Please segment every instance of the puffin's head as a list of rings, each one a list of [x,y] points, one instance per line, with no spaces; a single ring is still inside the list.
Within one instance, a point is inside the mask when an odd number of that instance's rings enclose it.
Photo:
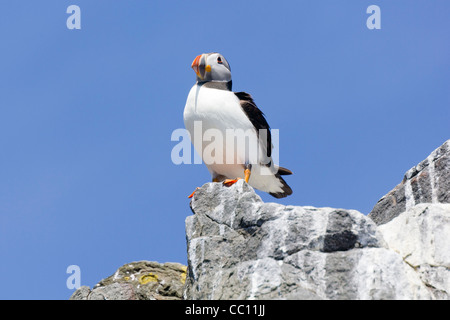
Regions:
[[[231,81],[231,70],[229,65],[226,59],[219,53],[206,53],[197,56],[194,60],[191,66],[196,73],[198,82],[207,82],[211,81],[218,82],[227,82]]]

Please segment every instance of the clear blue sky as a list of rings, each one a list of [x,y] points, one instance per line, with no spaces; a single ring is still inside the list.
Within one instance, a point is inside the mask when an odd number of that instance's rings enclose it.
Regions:
[[[211,180],[205,165],[173,165],[170,155],[175,143],[170,140],[172,131],[183,126],[183,111],[187,95],[195,80],[190,64],[197,54],[214,51],[221,52],[231,64],[234,89],[251,93],[272,127],[280,130],[280,164],[295,172],[286,179],[295,193],[289,198],[278,200],[260,192],[263,200],[296,205],[324,206],[355,209],[367,214],[379,199],[401,181],[404,173],[450,137],[450,2],[446,0],[420,1],[193,1],[148,1],[64,0],[26,1],[3,1],[0,7],[0,272],[0,299],[67,299],[73,292],[66,287],[68,265],[81,266],[81,285],[92,286],[127,262],[142,260],[186,263],[185,218],[191,213],[187,196],[197,187]],[[67,30],[67,7],[73,3],[81,7],[81,30]],[[366,8],[373,3],[381,7],[381,30],[368,30]]]

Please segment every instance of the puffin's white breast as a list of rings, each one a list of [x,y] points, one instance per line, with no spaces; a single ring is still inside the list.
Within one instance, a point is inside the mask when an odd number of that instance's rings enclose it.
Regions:
[[[202,124],[205,129],[214,128],[222,130],[233,128],[239,128],[246,129],[253,128],[251,123],[241,108],[239,100],[235,94],[232,91],[209,88],[195,84],[192,88],[188,96],[184,112],[184,118],[185,124],[188,130],[191,131],[188,127],[192,126],[194,121],[203,121]]]
[[[220,132],[223,139],[223,159],[222,164],[231,163],[225,158],[227,153],[234,152],[235,147],[237,148],[233,163],[243,164],[246,161],[258,161],[255,159],[246,159],[245,150],[239,150],[238,144],[232,146],[233,150],[230,149],[230,141],[227,142],[227,130],[234,130],[238,129],[250,133],[248,144],[258,146],[258,139],[254,127],[243,111],[238,98],[233,92],[229,91],[203,87],[195,84],[188,96],[184,112],[184,120],[186,128],[190,133],[192,141],[197,152],[201,155],[207,166],[209,165],[203,155],[203,151],[210,144],[212,140],[205,140],[205,132],[209,129],[209,133]],[[196,122],[201,124],[201,130],[193,128]]]

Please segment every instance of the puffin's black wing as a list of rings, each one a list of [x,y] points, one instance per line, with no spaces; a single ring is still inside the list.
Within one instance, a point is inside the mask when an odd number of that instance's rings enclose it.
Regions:
[[[270,127],[264,116],[263,112],[256,106],[251,95],[245,92],[234,92],[237,97],[239,98],[241,106],[244,112],[247,116],[255,128],[257,132],[258,138],[260,133],[259,130],[264,128],[266,131],[267,139],[266,143],[267,157],[271,157],[272,146],[271,137]]]
[[[271,157],[272,146],[271,137],[270,127],[264,116],[263,112],[259,110],[250,94],[243,92],[235,92],[235,95],[239,98],[241,106],[244,112],[257,131],[258,137],[259,139],[259,129],[265,129],[267,134],[266,148],[267,152],[267,157]],[[282,192],[276,193],[269,193],[273,196],[277,198],[283,198],[287,196],[292,194],[292,190],[289,186],[281,176],[282,175],[291,175],[292,173],[290,170],[283,167],[278,167],[278,172],[274,174],[282,184]],[[272,163],[268,163],[267,166],[273,165]]]

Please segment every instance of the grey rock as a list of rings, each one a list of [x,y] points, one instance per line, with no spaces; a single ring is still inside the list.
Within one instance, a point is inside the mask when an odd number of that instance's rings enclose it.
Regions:
[[[69,299],[70,300],[88,300],[88,297],[91,292],[90,288],[87,286],[81,286],[73,293]]]
[[[86,286],[82,286],[73,293],[69,300],[177,300],[182,299],[187,267],[178,263],[167,263],[161,264],[157,262],[145,261],[139,261],[126,264],[118,269],[114,274],[96,284],[92,290]]]
[[[263,202],[249,185],[241,180],[229,188],[219,183],[207,183],[195,193],[190,206],[195,214],[186,218],[186,229],[188,252],[188,275],[185,294],[185,299],[431,299],[432,295],[419,276],[398,254],[388,249],[382,236],[374,222],[356,210],[291,206]]]
[[[404,176],[403,181],[387,194],[380,199],[369,214],[369,217],[379,225],[386,223],[417,204],[422,203],[450,203],[450,140],[447,140],[445,143],[435,150],[424,160],[417,165],[406,172]]]
[[[432,292],[435,297],[439,299],[450,299],[450,208],[450,204],[419,204],[407,210],[389,222],[379,227],[380,232],[382,233],[390,249],[400,254],[403,260],[415,270],[417,271],[422,281]]]
[[[112,283],[105,286],[100,286],[92,290],[88,295],[87,300],[137,300],[135,289],[131,284],[125,283]]]

